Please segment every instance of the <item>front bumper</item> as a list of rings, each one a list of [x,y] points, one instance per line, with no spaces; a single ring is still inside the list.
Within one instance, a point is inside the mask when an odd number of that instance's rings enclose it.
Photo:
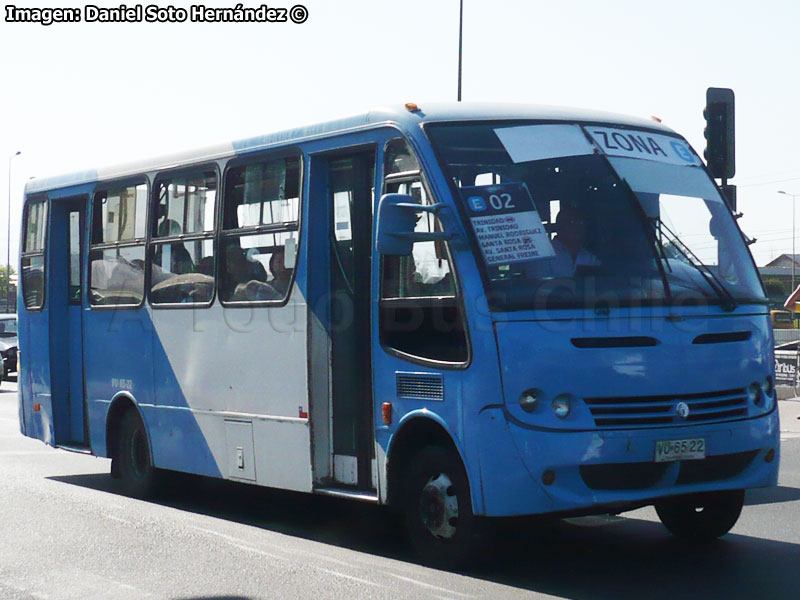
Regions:
[[[481,438],[481,489],[484,514],[488,516],[507,516],[590,510],[647,503],[660,497],[716,490],[762,487],[776,484],[779,464],[779,422],[777,408],[762,417],[732,422],[652,429],[561,432],[529,428],[507,420],[501,407],[484,409],[480,414]],[[706,460],[654,463],[655,441],[704,438],[706,442]]]

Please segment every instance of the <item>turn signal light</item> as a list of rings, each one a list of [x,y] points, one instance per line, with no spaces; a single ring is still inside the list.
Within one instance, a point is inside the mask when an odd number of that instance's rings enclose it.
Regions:
[[[39,412],[41,409],[41,404],[39,403],[34,403],[33,406],[33,411],[35,412]]]
[[[382,405],[382,420],[385,425],[390,425],[392,422],[392,410],[393,408],[391,402],[384,402]]]

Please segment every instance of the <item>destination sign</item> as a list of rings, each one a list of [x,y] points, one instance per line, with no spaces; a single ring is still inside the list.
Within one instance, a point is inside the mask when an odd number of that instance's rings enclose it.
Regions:
[[[494,266],[521,262],[554,256],[555,252],[525,183],[508,183],[504,184],[481,186],[469,186],[461,188],[461,196],[469,216],[470,222],[487,265]]]
[[[685,166],[700,166],[700,160],[685,141],[680,138],[639,130],[594,126],[585,128],[592,138],[606,155],[613,156],[621,156]]]

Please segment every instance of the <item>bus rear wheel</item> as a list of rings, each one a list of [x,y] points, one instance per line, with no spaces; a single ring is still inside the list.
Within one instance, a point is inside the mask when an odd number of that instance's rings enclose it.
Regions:
[[[119,484],[123,492],[127,495],[138,498],[145,498],[152,497],[156,490],[158,473],[152,462],[149,443],[145,427],[138,413],[131,409],[126,411],[122,417],[120,425],[119,442],[117,452],[113,460],[118,463],[111,468],[119,474]]]
[[[654,505],[662,524],[674,535],[685,540],[699,542],[709,541],[727,534],[739,519],[744,503],[744,490],[734,490],[732,491],[716,492],[664,500]]]
[[[475,536],[476,532],[475,519],[472,512],[468,481],[461,460],[442,447],[430,446],[423,449],[413,457],[410,469],[405,481],[405,499],[406,531],[412,547],[423,562],[433,566],[449,569],[467,566],[473,559],[476,546]]]

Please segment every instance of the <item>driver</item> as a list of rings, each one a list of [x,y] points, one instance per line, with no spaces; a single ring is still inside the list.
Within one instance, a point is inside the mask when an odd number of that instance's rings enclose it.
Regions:
[[[575,208],[564,204],[557,216],[554,229],[558,233],[551,242],[554,252],[554,256],[532,262],[527,271],[528,278],[572,278],[578,268],[599,266],[601,263],[599,259],[585,248],[586,235],[584,218]]]

